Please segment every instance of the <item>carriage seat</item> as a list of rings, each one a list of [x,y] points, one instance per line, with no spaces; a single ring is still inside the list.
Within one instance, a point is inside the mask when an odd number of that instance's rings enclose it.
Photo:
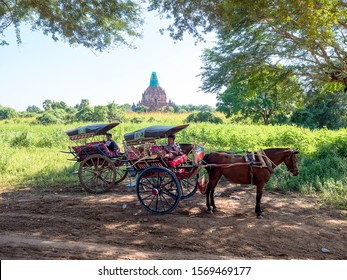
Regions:
[[[150,154],[152,155],[156,155],[161,156],[163,149],[161,146],[156,145],[152,145],[151,147],[150,145]]]
[[[100,142],[96,142],[88,143],[85,145],[77,146],[73,146],[72,148],[76,154],[77,157],[81,160],[82,160],[91,155],[96,154],[100,154],[109,157],[115,157],[119,154],[120,150],[121,149],[117,149],[117,150],[113,152],[109,150],[105,144],[101,140]]]
[[[172,160],[168,160],[167,162],[169,166],[174,167],[179,165],[187,160],[187,156],[188,155],[184,154],[176,157]]]

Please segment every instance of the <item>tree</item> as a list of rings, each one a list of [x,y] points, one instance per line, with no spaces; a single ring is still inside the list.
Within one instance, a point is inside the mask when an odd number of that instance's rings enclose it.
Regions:
[[[209,105],[200,105],[202,106],[198,109],[201,111],[205,111],[212,112],[213,110],[213,108]]]
[[[230,83],[228,87],[224,92],[217,95],[218,104],[217,105],[217,110],[226,114],[227,118],[228,116],[241,114],[242,117],[249,117],[254,121],[263,120],[264,124],[268,124],[276,116],[290,114],[298,107],[302,105],[302,99],[303,93],[298,83],[293,77],[274,71],[270,71],[265,68],[246,75],[239,73]]]
[[[58,102],[52,102],[52,109],[62,109],[66,111],[68,108],[68,104],[67,106],[66,102],[62,101]]]
[[[218,124],[222,124],[223,122],[224,121],[220,118],[215,116],[210,112],[206,111],[200,111],[202,112],[194,113],[191,114],[183,121],[188,122],[208,122]]]
[[[149,107],[142,105],[138,105],[140,106],[136,106],[133,110],[135,112],[147,112],[149,111]]]
[[[125,111],[128,107],[128,110],[131,106],[129,104],[120,106],[116,104],[113,102],[112,102],[107,105],[107,120],[110,122],[117,121],[121,121],[124,119],[125,115]]]
[[[14,118],[18,116],[17,111],[16,113],[15,109],[7,107],[2,107],[0,104],[0,120],[7,119],[9,119]]]
[[[41,111],[41,110],[38,106],[34,105],[30,105],[32,106],[28,106],[26,110],[26,112],[33,113],[40,113]]]
[[[88,107],[89,107],[90,103],[89,104],[89,99],[82,99],[79,105],[78,103],[75,107],[78,111],[82,110]]]
[[[52,107],[53,101],[49,99],[45,99],[47,100],[44,100],[43,105],[43,107],[45,111],[52,109]]]
[[[53,40],[57,41],[60,39],[66,41],[71,45],[81,45],[98,51],[102,51],[115,45],[130,45],[126,37],[140,37],[139,28],[142,24],[140,4],[136,1],[129,0],[123,1],[67,0],[48,1],[42,0],[28,1],[0,0],[0,35],[3,35],[4,30],[13,24],[15,28],[18,42],[21,43],[20,34],[20,23],[29,24],[33,30],[41,30],[46,35],[51,34]],[[1,40],[0,45],[9,44],[5,41]]]
[[[108,114],[108,110],[106,106],[98,105],[99,106],[94,106],[94,108],[92,116],[92,120],[95,122],[102,122],[107,121]]]
[[[338,129],[342,127],[347,127],[347,93],[343,91],[333,90],[335,91],[327,91],[327,89],[323,87],[310,89],[310,91],[307,94],[305,107],[299,109],[295,111],[291,119],[292,122],[298,125],[307,127],[313,129],[321,128],[326,127],[329,129]]]
[[[204,56],[203,88],[206,91],[216,92],[222,87],[228,85],[237,71],[252,71],[264,63],[279,72],[286,71],[308,81],[336,82],[342,84],[347,91],[347,46],[346,42],[347,12],[347,2],[339,0],[302,1],[286,0],[271,1],[265,0],[237,0],[219,1],[175,0],[171,1],[163,0],[151,0],[150,10],[156,10],[160,13],[171,15],[175,21],[167,28],[174,39],[182,39],[185,31],[189,32],[199,39],[203,39],[203,34],[210,31],[216,32],[218,40],[217,46]],[[278,68],[277,64],[283,64],[285,68]]]
[[[92,107],[88,106],[86,106],[86,107],[81,110],[80,110],[76,113],[75,117],[77,121],[93,121],[93,115],[94,111]]]

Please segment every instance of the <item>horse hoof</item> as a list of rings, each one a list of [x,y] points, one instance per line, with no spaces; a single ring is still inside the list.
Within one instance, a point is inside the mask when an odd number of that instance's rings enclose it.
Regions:
[[[259,219],[263,219],[265,217],[261,214],[259,215],[257,215],[258,220]]]

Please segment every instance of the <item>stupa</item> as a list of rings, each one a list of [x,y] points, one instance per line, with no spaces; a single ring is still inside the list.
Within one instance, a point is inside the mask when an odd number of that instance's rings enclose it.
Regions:
[[[150,80],[150,83],[146,90],[143,92],[141,101],[137,104],[139,105],[143,105],[149,108],[150,111],[157,111],[164,107],[171,106],[175,105],[174,104],[170,99],[168,103],[167,101],[167,97],[165,91],[159,84],[156,72],[152,72]]]

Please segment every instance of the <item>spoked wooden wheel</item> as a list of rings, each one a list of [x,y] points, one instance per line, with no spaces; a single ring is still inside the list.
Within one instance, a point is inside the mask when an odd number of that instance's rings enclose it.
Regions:
[[[181,186],[181,199],[185,199],[190,197],[195,194],[198,188],[199,182],[199,173],[202,168],[203,167],[194,167],[182,166],[184,167],[180,169],[179,168],[177,173],[176,174]]]
[[[185,199],[190,197],[195,194],[198,188],[198,186],[199,174],[197,174],[191,177],[186,177],[182,176],[180,179],[182,195],[181,194],[181,199]]]
[[[179,182],[176,177],[174,173],[167,169],[162,167],[149,167],[141,172],[138,177],[136,185],[136,190],[137,196],[144,208],[153,213],[158,214],[165,214],[169,213],[176,208],[178,204],[181,197],[181,191]]]
[[[96,154],[88,157],[83,160],[80,165],[78,174],[81,185],[87,192],[93,193],[97,194],[106,192],[115,184],[116,178],[116,168],[112,161],[107,157],[100,155]]]
[[[118,160],[115,160],[114,163],[116,169],[116,173],[115,184],[117,184],[121,182],[126,178],[128,174],[127,167],[125,163]]]

